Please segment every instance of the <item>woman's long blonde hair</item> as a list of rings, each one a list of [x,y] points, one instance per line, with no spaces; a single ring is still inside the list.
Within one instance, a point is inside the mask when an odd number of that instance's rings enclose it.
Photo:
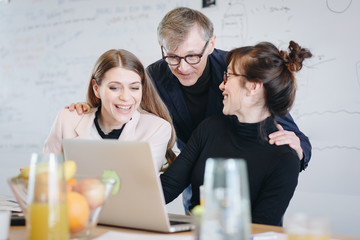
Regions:
[[[145,69],[140,61],[135,55],[128,51],[123,49],[111,49],[100,56],[95,65],[92,72],[88,88],[87,96],[87,100],[91,108],[92,107],[99,107],[101,104],[101,100],[95,96],[93,88],[92,79],[95,79],[96,83],[100,86],[106,72],[111,69],[117,67],[121,67],[136,72],[140,76],[142,85],[142,99],[140,105],[140,111],[144,110],[168,121],[171,125],[172,132],[171,137],[168,143],[166,153],[167,165],[170,165],[176,156],[172,150],[172,148],[175,144],[176,136],[170,113],[158,94],[152,82],[146,72]]]

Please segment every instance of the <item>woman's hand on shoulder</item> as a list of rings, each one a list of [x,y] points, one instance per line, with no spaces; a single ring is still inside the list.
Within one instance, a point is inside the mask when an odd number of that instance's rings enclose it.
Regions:
[[[75,110],[76,110],[76,112],[80,115],[84,113],[85,113],[85,114],[89,112],[90,108],[90,106],[85,102],[79,102],[77,103],[73,103],[69,105],[71,106],[65,106],[65,109],[69,109],[70,112],[71,110],[71,112]]]
[[[302,146],[301,148],[300,140],[294,132],[284,130],[280,124],[275,125],[280,130],[269,135],[269,142],[270,144],[281,145],[288,145],[295,150],[299,158],[299,160],[302,160],[304,156],[303,153]]]

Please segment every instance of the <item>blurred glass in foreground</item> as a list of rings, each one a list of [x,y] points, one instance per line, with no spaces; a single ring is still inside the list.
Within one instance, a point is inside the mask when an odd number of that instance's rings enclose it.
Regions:
[[[250,221],[251,217],[248,184],[247,169],[246,162],[241,159],[235,159],[209,158],[206,163],[204,181],[204,212],[201,219],[201,225],[199,233],[199,239],[204,240],[208,240],[249,239],[250,235]]]

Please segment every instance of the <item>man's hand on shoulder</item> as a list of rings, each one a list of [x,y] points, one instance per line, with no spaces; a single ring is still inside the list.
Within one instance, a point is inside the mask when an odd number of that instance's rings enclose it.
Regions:
[[[69,109],[70,112],[71,110],[71,112],[75,110],[76,110],[76,112],[80,115],[84,113],[85,113],[85,114],[89,112],[90,108],[90,106],[85,102],[79,102],[77,103],[73,103],[69,105],[71,106],[65,106],[65,109]]]
[[[281,145],[288,145],[295,150],[300,160],[302,160],[304,156],[303,151],[301,147],[300,140],[294,132],[284,130],[281,125],[277,124],[277,128],[280,130],[269,135],[269,142],[270,144]]]

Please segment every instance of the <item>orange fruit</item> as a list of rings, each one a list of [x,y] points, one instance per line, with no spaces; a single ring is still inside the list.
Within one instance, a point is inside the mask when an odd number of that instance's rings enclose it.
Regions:
[[[84,196],[77,192],[68,192],[67,194],[68,214],[70,231],[72,232],[76,232],[80,231],[85,228],[88,222],[89,214],[89,206]]]
[[[67,192],[74,191],[78,183],[78,180],[74,178],[71,178],[67,180],[66,183],[66,190]]]

